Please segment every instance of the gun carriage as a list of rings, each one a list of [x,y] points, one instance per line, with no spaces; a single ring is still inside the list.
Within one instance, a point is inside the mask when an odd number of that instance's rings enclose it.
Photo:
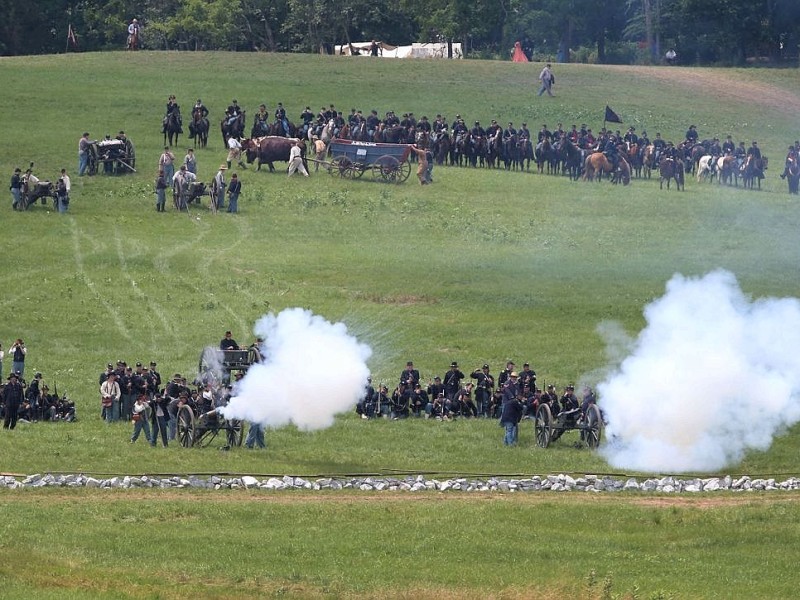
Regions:
[[[187,402],[179,407],[177,415],[177,435],[180,445],[185,448],[207,446],[220,434],[224,434],[227,447],[237,447],[242,445],[244,429],[243,421],[236,419],[229,419],[218,413],[212,404]],[[209,347],[202,352],[199,363],[199,382],[204,385],[211,382],[211,388],[219,388],[228,384],[235,373],[245,373],[251,365],[258,361],[259,356],[257,350],[221,350]]]
[[[538,406],[535,417],[534,432],[537,445],[542,448],[547,448],[551,442],[555,441],[568,431],[579,431],[581,440],[591,449],[595,449],[599,446],[603,429],[603,422],[600,408],[595,404],[590,404],[584,412],[579,408],[563,411],[554,417],[553,412],[549,404],[545,403]]]

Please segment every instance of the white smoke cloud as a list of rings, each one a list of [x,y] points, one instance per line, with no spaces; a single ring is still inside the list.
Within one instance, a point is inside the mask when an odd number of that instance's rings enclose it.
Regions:
[[[265,361],[250,367],[246,375],[236,386],[235,395],[223,410],[226,417],[256,422],[275,428],[291,423],[303,430],[316,430],[332,425],[336,414],[350,410],[362,396],[369,372],[366,362],[373,351],[349,334],[345,325],[341,323],[332,324],[321,317],[301,308],[285,309],[277,315],[269,314],[261,318],[254,327],[254,332],[265,340],[261,350]]]
[[[666,285],[666,294],[645,307],[646,326],[635,341],[631,354],[597,387],[601,405],[608,423],[607,434],[608,443],[601,451],[612,466],[648,472],[710,472],[739,462],[748,449],[767,450],[776,434],[800,420],[800,303],[796,298],[766,298],[753,301],[744,295],[732,273],[720,270],[695,279],[676,275]]]

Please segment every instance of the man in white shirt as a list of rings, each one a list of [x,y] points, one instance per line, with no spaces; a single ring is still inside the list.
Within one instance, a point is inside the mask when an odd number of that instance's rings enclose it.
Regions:
[[[232,161],[236,160],[241,168],[246,168],[246,166],[241,160],[242,146],[239,140],[233,136],[228,139],[228,144],[229,152],[227,158],[227,167],[230,168]]]
[[[290,150],[288,173],[288,177],[291,177],[295,171],[301,172],[306,177],[310,177],[303,163],[302,156],[302,150],[304,143],[302,139],[294,144]]]

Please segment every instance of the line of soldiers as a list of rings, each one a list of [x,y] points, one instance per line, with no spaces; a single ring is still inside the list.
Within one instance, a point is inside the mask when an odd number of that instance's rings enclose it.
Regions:
[[[369,379],[363,398],[356,405],[356,411],[363,419],[378,418],[404,419],[411,416],[447,420],[476,417],[500,418],[503,402],[503,393],[513,375],[517,379],[516,384],[519,393],[515,399],[523,405],[523,417],[534,417],[539,406],[547,402],[554,417],[575,418],[591,403],[596,402],[591,388],[584,388],[582,401],[577,398],[574,385],[566,385],[560,397],[554,384],[547,384],[545,391],[536,386],[537,375],[528,362],[524,363],[522,370],[517,373],[514,361],[508,361],[505,368],[495,380],[487,363],[469,373],[469,382],[465,373],[460,370],[457,362],[452,362],[450,368],[442,377],[436,376],[423,387],[419,372],[414,366],[413,361],[408,361],[405,369],[401,372],[398,385],[390,392],[388,386],[382,383],[375,389]]]
[[[77,418],[74,402],[65,394],[60,397],[55,389],[52,394],[48,385],[43,382],[43,375],[38,371],[29,385],[18,370],[10,374],[5,385],[0,388],[0,416],[3,420],[5,429],[14,429],[17,422],[58,421],[74,422]]]

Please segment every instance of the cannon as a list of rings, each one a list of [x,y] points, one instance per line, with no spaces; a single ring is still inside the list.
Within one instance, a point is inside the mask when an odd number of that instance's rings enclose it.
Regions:
[[[90,143],[88,150],[88,161],[87,168],[89,175],[95,175],[99,169],[99,164],[103,165],[102,171],[106,174],[122,174],[136,172],[135,165],[135,150],[131,141],[127,138],[123,139],[117,138],[113,139],[106,139]]]
[[[48,198],[52,199],[54,206],[57,202],[57,196],[55,186],[51,181],[45,180],[41,180],[31,173],[27,173],[22,179],[21,197],[20,198],[21,210],[25,210],[39,199],[43,205],[47,203]]]
[[[224,434],[227,448],[238,447],[242,445],[244,426],[242,420],[228,419],[221,415],[211,403],[205,403],[200,400],[190,401],[179,406],[177,413],[177,437],[180,445],[185,448],[207,446],[220,434]],[[219,390],[230,383],[232,374],[245,372],[261,358],[258,349],[254,347],[241,350],[222,350],[212,347],[207,347],[201,353],[198,368],[198,384],[205,387],[209,384],[212,389]]]
[[[536,411],[534,427],[535,439],[538,446],[542,448],[547,448],[551,442],[556,441],[567,431],[579,431],[581,440],[591,449],[595,449],[599,446],[604,425],[600,409],[596,404],[590,404],[583,413],[580,409],[559,412],[555,418],[549,404],[545,403],[539,405]]]

